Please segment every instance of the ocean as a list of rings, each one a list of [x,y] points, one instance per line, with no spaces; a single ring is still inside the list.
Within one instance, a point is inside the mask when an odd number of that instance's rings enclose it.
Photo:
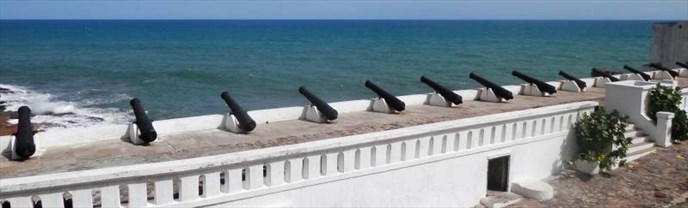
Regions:
[[[28,105],[36,115],[32,121],[51,123],[66,127],[129,122],[134,117],[128,100],[138,97],[153,120],[223,113],[228,109],[220,98],[221,91],[228,91],[246,110],[303,105],[308,102],[296,91],[302,84],[327,102],[370,98],[376,95],[363,86],[364,80],[371,80],[394,95],[426,93],[432,90],[418,80],[422,74],[451,89],[478,88],[477,83],[467,77],[471,71],[502,85],[522,83],[509,73],[514,69],[544,80],[557,80],[559,69],[580,77],[589,77],[591,67],[601,67],[621,71],[624,64],[639,68],[649,60],[652,21],[448,21],[338,20],[48,20],[0,20],[0,89],[0,101],[10,112],[22,105]]]

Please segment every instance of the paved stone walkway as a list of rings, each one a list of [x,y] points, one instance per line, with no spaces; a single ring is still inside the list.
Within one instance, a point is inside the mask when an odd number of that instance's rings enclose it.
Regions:
[[[613,207],[680,207],[684,208],[688,207],[688,142],[666,148],[655,147],[655,152],[630,163],[626,166],[612,171],[610,175],[599,175],[592,177],[586,174],[570,171],[565,171],[551,179],[548,183],[554,187],[555,193],[553,199],[542,202],[526,199],[508,207]]]

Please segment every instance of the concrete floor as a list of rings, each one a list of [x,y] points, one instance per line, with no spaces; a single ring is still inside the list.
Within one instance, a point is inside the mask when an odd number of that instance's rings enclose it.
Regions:
[[[7,178],[83,170],[145,163],[158,162],[220,154],[311,141],[399,128],[424,124],[534,108],[565,103],[592,100],[602,101],[604,94],[604,88],[590,88],[587,92],[579,93],[560,91],[552,97],[515,96],[515,99],[505,103],[496,103],[477,101],[468,101],[458,106],[450,108],[423,105],[407,106],[407,110],[398,115],[370,112],[342,113],[334,124],[321,124],[297,120],[260,124],[251,134],[237,134],[217,129],[164,135],[160,135],[159,139],[147,146],[140,146],[118,140],[99,142],[77,147],[49,149],[43,156],[20,162],[7,160],[7,157],[0,157],[0,177]]]

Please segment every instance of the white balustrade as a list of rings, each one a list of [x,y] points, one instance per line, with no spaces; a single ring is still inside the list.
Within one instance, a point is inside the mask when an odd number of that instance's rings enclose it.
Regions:
[[[253,194],[276,192],[327,182],[393,168],[399,168],[435,158],[458,157],[471,152],[484,151],[493,148],[519,144],[531,140],[542,139],[551,134],[564,135],[578,119],[580,114],[591,112],[598,103],[588,101],[519,111],[437,123],[332,139],[197,158],[166,162],[136,165],[17,178],[2,179],[0,186],[0,201],[7,201],[14,207],[33,206],[32,196],[37,195],[45,207],[62,207],[64,191],[69,193],[75,207],[91,207],[95,203],[100,203],[102,207],[193,206],[214,204],[249,197]],[[94,192],[100,192],[100,201],[94,200]],[[120,187],[129,192],[121,198]],[[152,199],[149,204],[148,192],[152,192]],[[62,192],[43,192],[47,190],[61,190]],[[153,186],[147,186],[149,180]]]

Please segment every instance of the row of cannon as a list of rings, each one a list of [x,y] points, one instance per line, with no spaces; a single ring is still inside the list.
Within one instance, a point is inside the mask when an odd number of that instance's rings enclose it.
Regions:
[[[22,159],[27,159],[35,153],[36,149],[33,136],[37,132],[33,130],[30,119],[31,111],[28,106],[23,106],[18,109],[18,129],[15,135],[14,152]],[[135,118],[134,123],[139,131],[135,135],[146,144],[155,141],[158,136],[156,130],[138,98],[134,98],[130,102]],[[252,132],[256,127],[256,122],[230,95],[226,90],[220,96],[229,109],[229,113],[236,118],[236,127],[245,132]],[[317,109],[324,120],[333,121],[338,118],[338,111],[303,86],[299,86],[298,92],[306,98],[312,107]],[[396,112],[405,111],[405,103],[398,98],[369,80],[365,80],[364,86],[372,91],[378,96],[378,100],[383,100],[390,109]],[[420,81],[434,90],[436,94],[442,97],[450,104],[458,105],[464,102],[462,97],[449,89],[425,76],[421,76]],[[497,98],[507,100],[514,99],[512,92],[474,73],[470,73],[469,78],[479,83],[487,90],[491,90]],[[557,92],[556,87],[513,69],[512,75],[536,87],[542,92],[553,94]],[[590,74],[594,77],[604,77],[613,82],[620,80],[607,71],[593,68]],[[568,80],[574,82],[582,89],[587,87],[586,83],[578,78],[560,70],[559,75]],[[650,63],[649,67],[668,72],[673,77],[679,76],[678,72],[669,69],[657,63]],[[651,77],[637,69],[624,65],[623,68],[633,73],[638,74],[645,80],[649,81]],[[688,62],[676,62],[677,65],[688,68]]]

